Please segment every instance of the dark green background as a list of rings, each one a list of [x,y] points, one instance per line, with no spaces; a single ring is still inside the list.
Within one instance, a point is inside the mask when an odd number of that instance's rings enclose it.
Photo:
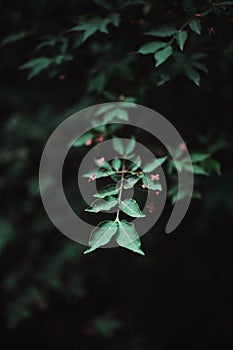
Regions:
[[[143,6],[135,5],[122,10],[123,21],[119,28],[111,28],[110,35],[98,34],[74,51],[74,61],[45,71],[33,79],[28,81],[26,71],[19,70],[19,66],[35,56],[35,47],[43,36],[64,33],[74,25],[74,20],[84,14],[103,16],[104,10],[92,1],[61,1],[41,0],[37,1],[9,1],[0,4],[2,38],[22,30],[33,30],[34,34],[21,41],[1,47],[0,70],[1,131],[0,182],[1,189],[0,258],[1,290],[0,294],[1,322],[1,343],[10,348],[21,346],[25,349],[47,347],[58,350],[66,348],[83,349],[97,348],[122,350],[159,349],[232,349],[233,341],[232,279],[233,275],[232,244],[232,175],[232,98],[233,94],[232,75],[232,55],[224,56],[223,52],[232,37],[232,10],[228,17],[223,13],[216,13],[205,19],[202,37],[193,39],[195,43],[191,50],[201,50],[208,56],[204,59],[210,73],[201,75],[201,87],[197,87],[185,77],[181,76],[158,88],[153,82],[154,65],[149,57],[136,56],[123,70],[124,63],[144,41],[143,30],[139,21],[143,18],[145,23],[163,25],[168,21],[179,25],[186,17],[180,2],[170,1],[149,1],[145,3],[152,8],[146,15]],[[43,208],[38,191],[38,169],[41,154],[46,141],[53,129],[72,112],[97,103],[109,101],[109,92],[117,97],[122,94],[135,97],[138,103],[153,108],[172,122],[187,142],[190,149],[205,151],[207,147],[223,142],[224,146],[215,155],[222,165],[222,176],[213,175],[198,182],[204,198],[194,200],[182,224],[170,235],[165,235],[164,230],[171,208],[169,202],[157,225],[142,239],[145,258],[122,249],[101,249],[87,256],[82,255],[84,248],[64,237],[50,222]],[[96,72],[100,74],[111,65],[114,72],[103,91],[88,87]],[[73,169],[70,165],[67,189],[78,202],[73,175]],[[74,156],[80,159],[85,155],[86,149],[82,147]],[[207,27],[215,27],[215,35],[207,35]],[[131,69],[133,78],[128,79]],[[204,136],[206,143],[200,143]],[[108,43],[108,49],[102,49]]]

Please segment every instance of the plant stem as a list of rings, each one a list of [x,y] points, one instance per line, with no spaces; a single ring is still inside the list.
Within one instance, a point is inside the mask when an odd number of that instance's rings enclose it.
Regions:
[[[115,222],[119,222],[120,205],[122,195],[123,187],[124,175],[127,171],[126,172],[125,167],[124,156],[123,159],[123,164],[121,173],[120,188],[117,200],[118,202],[118,206],[117,213],[116,217]]]

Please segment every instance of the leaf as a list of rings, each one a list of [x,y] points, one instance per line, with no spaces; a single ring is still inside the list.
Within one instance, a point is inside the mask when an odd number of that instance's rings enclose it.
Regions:
[[[128,143],[125,149],[125,154],[128,155],[133,151],[136,145],[136,142],[134,137],[132,137]]]
[[[208,70],[206,66],[202,63],[197,61],[193,61],[192,63],[191,61],[191,65],[196,68],[203,72],[208,73]]]
[[[198,86],[200,85],[200,75],[197,70],[196,70],[193,68],[189,66],[186,66],[184,67],[185,71],[185,75],[191,80]]]
[[[161,27],[161,28],[154,30],[153,30],[150,31],[144,34],[149,35],[160,37],[167,37],[172,35],[176,33],[177,31],[178,30],[174,27]]]
[[[204,175],[208,176],[209,175],[207,171],[206,171],[201,167],[197,165],[191,165],[193,166],[185,165],[184,164],[184,168],[186,171],[193,172],[195,174],[200,175]]]
[[[125,178],[123,182],[123,185],[124,189],[128,189],[134,187],[135,184],[141,179],[142,175],[142,174],[138,175],[130,175],[126,177]]]
[[[114,104],[108,103],[109,104],[105,104],[98,109],[96,113],[96,116],[100,115],[108,111],[109,111],[109,110],[114,108]]]
[[[109,169],[110,170],[106,170],[103,168],[99,168],[96,174],[96,179],[103,178],[101,177],[106,177],[110,176],[115,173],[114,171]]]
[[[33,58],[33,59],[28,61],[24,64],[20,66],[20,69],[30,69],[31,71],[28,76],[28,79],[30,79],[35,76],[39,74],[42,71],[48,68],[52,63],[52,59],[47,57],[40,57],[38,58]]]
[[[35,76],[39,74],[42,71],[48,68],[52,65],[59,65],[63,62],[70,61],[73,59],[73,56],[69,54],[62,54],[52,57],[42,57],[34,58],[30,60],[24,64],[20,66],[20,69],[29,69],[31,70],[28,76],[28,80]]]
[[[221,166],[219,162],[213,159],[208,159],[206,163],[206,164],[208,168],[209,169],[214,171],[217,175],[221,175]]]
[[[120,189],[115,186],[117,185],[113,185],[109,184],[111,185],[107,185],[102,188],[98,191],[99,192],[95,194],[92,196],[99,198],[103,198],[107,196],[110,196],[118,194],[119,190]]]
[[[167,157],[166,155],[165,157],[157,158],[152,161],[153,162],[148,163],[142,168],[143,172],[148,173],[153,171],[158,167],[160,166],[166,161]]]
[[[187,39],[188,35],[186,31],[179,31],[175,34],[175,38],[178,45],[181,51],[183,51],[184,45]]]
[[[116,157],[113,161],[112,159],[112,166],[114,170],[118,171],[120,169],[121,165],[121,160],[117,158]]]
[[[173,78],[166,73],[162,73],[156,85],[159,87],[160,86],[161,86],[172,79]]]
[[[201,23],[200,19],[196,19],[192,20],[189,24],[190,29],[195,32],[195,33],[200,35],[201,33]]]
[[[156,191],[156,190],[161,191],[162,191],[162,187],[160,182],[154,181],[152,181],[150,177],[147,175],[143,175],[142,180],[143,183],[148,189]]]
[[[155,53],[154,57],[156,61],[156,63],[155,67],[157,67],[167,60],[172,54],[173,50],[171,45],[167,45],[165,48],[160,50]]]
[[[134,171],[138,169],[139,167],[140,169],[141,163],[142,162],[140,156],[137,156],[133,161],[132,159],[132,164],[130,165],[129,170]]]
[[[124,155],[124,145],[122,141],[122,140],[116,137],[114,137],[113,140],[113,146],[114,150],[120,154],[120,155]]]
[[[92,202],[92,203],[90,207],[85,209],[85,211],[90,212],[92,212],[97,213],[101,211],[105,211],[109,210],[115,206],[116,206],[118,202],[116,198],[111,196],[104,199],[98,199]]]
[[[93,134],[90,132],[88,132],[84,134],[79,137],[72,145],[74,147],[80,147],[84,145],[85,145],[86,141],[93,138]]]
[[[137,203],[134,199],[130,198],[131,199],[126,199],[122,201],[121,201],[119,206],[122,211],[128,215],[132,217],[145,217],[144,213],[143,215]]]
[[[22,32],[15,33],[8,36],[3,39],[1,43],[1,46],[5,46],[3,45],[14,43],[25,38],[31,34],[32,34],[32,32],[24,31],[20,31]]]
[[[109,18],[111,24],[112,23],[114,26],[118,27],[120,23],[120,14],[118,13],[113,13],[111,14],[110,14],[108,18]]]
[[[120,21],[120,15],[117,13],[115,13],[110,15],[110,16],[106,18],[102,18],[98,17],[85,22],[86,23],[81,23],[70,29],[70,31],[84,31],[83,35],[82,42],[84,42],[91,36],[98,31],[102,32],[103,33],[108,33],[107,25],[111,23],[115,26],[118,26]]]
[[[143,45],[139,48],[138,53],[145,55],[145,54],[149,54],[154,53],[160,49],[165,47],[167,44],[167,43],[160,41],[162,42],[156,41],[152,41],[154,42],[150,42]]]
[[[193,163],[198,162],[204,161],[206,159],[210,157],[210,154],[194,153],[192,154],[191,155],[191,159]]]
[[[121,179],[121,175],[116,173],[114,173],[111,175],[111,179],[115,182],[118,183]]]
[[[82,177],[87,178],[88,178],[94,174],[96,174],[98,171],[98,169],[94,168],[96,169],[93,169],[89,171],[88,172],[88,173],[83,174]]]
[[[90,253],[92,251],[103,245],[107,244],[118,230],[118,225],[116,222],[112,221],[104,221],[99,223],[97,227],[93,230],[90,237],[89,244],[90,248],[85,251],[84,254]]]
[[[110,111],[104,115],[104,122],[107,123],[111,122],[112,121],[116,118],[122,120],[128,121],[128,112],[126,110],[119,108],[113,109],[115,110]]]
[[[140,249],[141,243],[140,238],[135,228],[133,223],[130,223],[125,220],[123,220],[118,223],[118,232],[116,237],[116,241],[119,245],[120,246],[130,250],[137,253],[141,255],[145,255],[141,248]]]

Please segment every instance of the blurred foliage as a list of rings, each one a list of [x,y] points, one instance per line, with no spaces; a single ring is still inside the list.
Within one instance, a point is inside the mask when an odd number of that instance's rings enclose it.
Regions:
[[[2,207],[0,221],[1,322],[3,339],[7,340],[9,348],[22,340],[24,347],[40,347],[48,334],[53,338],[51,348],[61,349],[79,343],[83,349],[100,346],[107,349],[180,349],[190,347],[194,349],[232,348],[232,289],[231,282],[233,270],[232,255],[232,233],[230,229],[233,207],[231,195],[233,170],[231,164],[232,140],[232,48],[232,28],[233,10],[232,1],[166,0],[115,1],[95,0],[64,1],[42,0],[38,2],[22,0],[1,3],[1,42],[0,73],[1,128],[0,181]],[[195,160],[195,172],[213,172],[210,177],[198,176],[196,198],[203,194],[203,200],[194,200],[187,216],[175,235],[164,236],[164,227],[171,208],[167,206],[166,211],[154,229],[143,238],[143,247],[149,252],[144,259],[118,249],[101,250],[90,256],[82,256],[82,247],[62,236],[50,222],[41,203],[38,187],[38,171],[41,153],[50,134],[59,123],[72,113],[90,105],[117,100],[137,103],[153,108],[170,120],[183,136]],[[79,211],[84,207],[76,192],[75,168],[87,150],[84,139],[82,146],[69,155],[66,166],[65,189],[74,210]],[[161,146],[152,139],[136,131],[159,157],[163,154]],[[170,161],[171,180],[168,185],[171,190],[170,195],[175,196],[176,175]],[[105,131],[95,130],[92,136],[95,144],[100,141]],[[122,130],[124,137],[129,137],[135,132],[129,128]],[[31,343],[29,334],[39,341]]]

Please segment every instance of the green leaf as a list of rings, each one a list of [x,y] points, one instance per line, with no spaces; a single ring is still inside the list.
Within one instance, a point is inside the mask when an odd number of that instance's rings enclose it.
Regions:
[[[150,42],[143,45],[139,48],[138,53],[145,55],[148,54],[154,53],[160,49],[165,47],[166,45],[167,47],[167,43],[158,41],[152,41],[154,42]]]
[[[208,68],[202,63],[197,61],[193,61],[192,63],[191,61],[191,64],[193,67],[198,69],[203,72],[208,73]]]
[[[114,137],[113,140],[113,146],[114,150],[120,154],[120,155],[124,155],[124,145],[121,139],[116,137]]]
[[[28,79],[30,79],[35,76],[39,74],[42,71],[48,68],[52,63],[52,59],[47,57],[40,57],[38,58],[34,58],[28,61],[24,64],[20,66],[20,69],[30,69],[31,71],[28,76]]]
[[[181,51],[183,51],[184,45],[187,39],[188,35],[186,31],[179,31],[175,34],[175,38],[178,45]]]
[[[173,78],[166,73],[162,73],[160,76],[158,81],[156,85],[159,87],[160,86],[161,86],[172,79]]]
[[[116,173],[114,173],[111,175],[111,179],[115,182],[118,183],[121,179],[121,175]]]
[[[167,158],[167,156],[159,158],[157,158],[153,160],[154,161],[148,163],[142,168],[143,172],[148,173],[153,171],[165,162]]]
[[[193,172],[195,174],[199,175],[203,175],[207,176],[210,174],[200,166],[193,164],[195,165],[190,166],[188,165],[184,165],[184,169],[187,171]]]
[[[133,223],[130,223],[125,220],[123,220],[118,223],[118,232],[116,237],[116,241],[119,245],[120,246],[130,250],[137,253],[141,255],[145,255],[141,248],[140,249],[141,243],[140,238],[135,228]]]
[[[121,160],[117,158],[116,157],[113,161],[112,159],[112,166],[114,170],[118,171],[121,167]]]
[[[101,177],[106,177],[110,176],[115,173],[114,171],[109,169],[110,170],[107,170],[102,167],[100,168],[99,168],[96,174],[96,179],[103,178]]]
[[[3,45],[14,43],[25,38],[31,34],[32,34],[32,32],[24,31],[20,31],[22,32],[15,33],[8,36],[3,39],[1,43],[1,46],[5,46]]]
[[[90,207],[85,209],[85,211],[90,212],[92,212],[97,213],[101,211],[105,211],[109,210],[115,206],[116,206],[118,202],[116,198],[111,196],[104,199],[98,199],[92,202],[92,203]]]
[[[200,85],[200,75],[197,70],[196,70],[193,68],[189,66],[186,66],[184,67],[185,71],[185,75],[191,80],[198,86]]]
[[[105,104],[98,109],[96,113],[96,116],[100,115],[114,108],[114,104],[108,103],[109,104]]]
[[[92,251],[103,245],[107,244],[118,230],[118,225],[116,222],[112,221],[104,221],[99,223],[97,227],[93,230],[90,237],[89,244],[90,248],[85,251],[84,254],[90,253]]]
[[[156,191],[156,190],[161,191],[162,191],[162,187],[160,182],[156,181],[152,181],[151,178],[147,175],[143,175],[142,180],[143,183],[148,189]]]
[[[208,170],[213,170],[217,175],[221,175],[221,166],[219,162],[213,159],[208,159],[205,164],[207,166]]]
[[[102,188],[98,191],[99,192],[95,194],[92,196],[99,198],[103,198],[107,196],[110,196],[118,194],[119,190],[120,189],[115,186],[117,185],[113,185],[109,184],[111,185],[107,185]]]
[[[191,159],[193,163],[204,161],[206,159],[210,157],[210,154],[194,153],[192,154],[191,155]]]
[[[131,199],[126,199],[120,202],[120,208],[123,212],[132,217],[145,217],[144,213],[143,215],[137,203],[134,199],[130,198]]]
[[[86,23],[81,23],[69,30],[72,31],[79,31],[84,32],[83,35],[82,42],[84,42],[91,36],[98,31],[99,31],[103,33],[108,33],[107,25],[111,23],[115,26],[118,26],[120,21],[120,15],[117,13],[114,14],[112,14],[107,18],[102,18],[98,17],[85,22]]]
[[[140,169],[141,163],[142,162],[140,156],[137,156],[133,161],[132,159],[132,164],[130,165],[129,170],[134,171],[138,169],[139,167]]]
[[[134,187],[135,184],[141,179],[142,175],[142,174],[138,175],[130,175],[126,177],[125,178],[123,182],[123,185],[124,189],[128,189]]]
[[[120,108],[116,108],[116,109],[110,111],[104,115],[104,121],[105,123],[109,123],[110,122],[115,120],[113,119],[116,119],[128,121],[129,120],[128,116],[128,112],[125,110]]]
[[[144,34],[160,37],[167,37],[172,35],[176,33],[177,31],[178,30],[174,27],[162,27],[156,30],[152,30]]]
[[[136,142],[134,137],[132,137],[128,143],[125,149],[125,154],[128,155],[133,151],[136,145]]]
[[[201,33],[201,23],[200,19],[195,19],[193,20],[189,23],[189,25],[190,29],[196,33],[200,35]]]
[[[96,169],[93,169],[82,175],[82,177],[87,178],[88,178],[94,174],[96,174],[98,171],[98,169],[94,168]]]
[[[166,61],[172,54],[173,50],[171,45],[167,45],[165,48],[160,50],[155,53],[154,57],[156,61],[156,63],[155,67],[157,67]]]
[[[86,141],[93,138],[93,134],[90,132],[88,132],[84,134],[79,137],[72,145],[74,147],[80,147],[84,145],[85,145]]]

